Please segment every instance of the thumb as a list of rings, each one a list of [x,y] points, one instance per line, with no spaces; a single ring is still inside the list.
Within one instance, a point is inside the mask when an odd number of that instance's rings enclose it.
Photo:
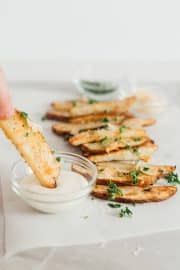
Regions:
[[[5,77],[5,75],[2,69],[0,67],[0,119],[6,119],[12,116],[14,111],[12,104],[11,98],[9,92],[7,84]]]

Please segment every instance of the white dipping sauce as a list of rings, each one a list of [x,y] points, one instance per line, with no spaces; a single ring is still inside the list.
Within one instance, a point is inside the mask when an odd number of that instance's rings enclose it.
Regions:
[[[44,212],[51,213],[55,213],[68,207],[77,204],[85,195],[89,193],[88,182],[85,177],[75,172],[71,171],[61,170],[60,176],[56,183],[57,183],[57,187],[53,189],[48,188],[41,186],[39,182],[33,174],[26,177],[19,181],[20,186],[22,187],[21,192],[23,199],[34,208]]]

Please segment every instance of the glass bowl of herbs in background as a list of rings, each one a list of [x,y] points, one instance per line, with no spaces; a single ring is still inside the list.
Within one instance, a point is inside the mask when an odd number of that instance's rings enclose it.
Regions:
[[[84,96],[89,98],[90,99],[99,101],[106,100],[111,100],[117,98],[119,94],[119,82],[117,81],[100,80],[84,79],[78,79],[74,80],[74,83],[79,92]]]

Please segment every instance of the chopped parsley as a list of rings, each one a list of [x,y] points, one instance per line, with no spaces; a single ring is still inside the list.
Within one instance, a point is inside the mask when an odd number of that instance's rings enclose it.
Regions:
[[[119,215],[120,218],[125,217],[132,217],[133,213],[128,207],[124,207],[126,208],[121,208]]]
[[[120,208],[121,206],[121,204],[117,203],[108,203],[108,206],[112,208]]]
[[[140,152],[139,154],[138,148],[132,148],[132,150],[131,148],[132,152],[138,156],[139,156]]]
[[[175,184],[180,184],[180,178],[179,178],[177,173],[173,173],[173,172],[165,176],[165,180],[166,179],[168,183]]]
[[[26,132],[25,135],[25,137],[28,137],[29,136],[29,132]]]
[[[132,139],[136,142],[141,141],[141,137],[135,137]]]
[[[144,171],[148,171],[149,169],[149,167],[143,167],[142,170]]]
[[[103,145],[109,144],[108,143],[112,140],[106,136],[99,142]]]
[[[97,102],[97,101],[93,99],[89,99],[88,102],[89,104],[93,104]]]
[[[110,120],[106,117],[102,119],[103,124],[104,123],[108,123],[109,121]]]
[[[47,120],[47,119],[46,115],[45,115],[41,117],[42,122],[43,121]]]
[[[79,132],[80,133],[84,132],[85,130],[84,129],[80,129]]]
[[[22,111],[21,113],[20,111],[20,115],[26,122],[27,124],[28,114],[26,112]]]
[[[74,108],[77,104],[77,101],[73,100],[75,101],[72,101],[72,105]]]
[[[130,177],[131,175],[132,182],[134,185],[138,183],[138,179],[139,171],[135,170],[131,172],[130,173]]]
[[[61,157],[56,157],[56,161],[60,162],[61,161]]]
[[[108,192],[108,199],[110,200],[114,200],[117,194],[118,195],[123,196],[123,194],[120,188],[114,183],[110,182],[108,185],[107,194]]]
[[[123,125],[119,127],[119,131],[120,133],[124,132],[127,128],[125,125]]]

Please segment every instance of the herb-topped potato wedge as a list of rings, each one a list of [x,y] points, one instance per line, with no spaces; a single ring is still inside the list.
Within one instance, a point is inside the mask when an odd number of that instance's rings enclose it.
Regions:
[[[53,154],[51,149],[47,143],[44,137],[37,127],[28,119],[27,113],[18,111],[15,111],[14,115],[10,119],[6,120],[0,120],[0,126],[5,134],[7,138],[9,138],[13,144],[14,144],[21,155],[31,168],[37,178],[43,187],[44,186],[50,188],[56,188],[56,181],[59,175],[60,171],[60,162],[58,162]]]
[[[152,142],[148,142],[138,147],[128,147],[127,149],[123,149],[116,151],[104,154],[94,155],[92,155],[88,157],[91,161],[95,163],[107,161],[114,161],[118,160],[120,161],[124,160],[129,161],[135,161],[139,160],[148,161],[157,148],[157,145]]]
[[[147,137],[147,134],[145,130],[141,129],[132,129],[127,127],[123,125],[119,127],[114,125],[110,125],[106,128],[104,128],[97,130],[90,130],[83,132],[80,133],[70,138],[69,141],[72,145],[76,146],[88,143],[101,141],[102,140],[105,138],[116,138],[139,137]]]
[[[108,125],[110,127],[112,123],[115,125],[117,125],[117,123],[108,121],[108,118],[103,118],[103,119],[98,121],[92,122],[82,123],[78,123],[60,122],[57,123],[52,126],[52,130],[58,135],[62,135],[66,134],[73,135],[80,133],[80,132],[89,130],[101,128],[106,127],[107,129]],[[130,118],[125,120],[124,120],[122,125],[129,128],[139,128],[152,124],[152,119],[142,119],[134,118]],[[123,116],[120,117],[123,118]],[[125,126],[124,124],[125,122]]]
[[[148,186],[153,184],[160,178],[170,176],[176,168],[175,166],[164,166],[150,165],[145,163],[140,165],[136,164],[128,164],[121,162],[116,161],[114,162],[107,162],[97,163],[98,174],[97,179],[97,184],[107,185],[110,181],[117,184],[118,185],[127,185]]]
[[[61,122],[55,123],[52,127],[53,132],[57,134],[58,135],[65,135],[63,134],[74,135],[80,133],[87,130],[97,129],[100,128],[107,127],[107,123],[105,122],[91,122],[84,124],[77,124]]]
[[[145,136],[141,137],[122,137],[118,136],[120,137],[104,137],[101,141],[92,143],[83,144],[81,148],[86,154],[94,154],[109,153],[113,151],[129,147],[136,147],[141,145],[151,140],[150,138]]]
[[[82,124],[92,122],[97,122],[101,121],[102,122],[116,124],[120,124],[126,119],[134,117],[134,115],[126,112],[121,114],[109,113],[104,112],[103,114],[95,114],[87,115],[71,118],[70,117],[69,122],[76,124]]]
[[[60,106],[55,103],[53,103],[53,109],[57,111],[58,111],[59,120],[60,119],[67,119],[67,120],[71,118],[76,117],[88,115],[93,115],[100,114],[104,115],[105,114],[117,114],[117,115],[121,114],[125,112],[134,104],[136,100],[136,96],[134,96],[121,100],[112,101],[92,102],[84,102],[76,103],[74,102],[73,104],[66,106],[66,109],[58,109],[59,107]],[[48,112],[47,116],[50,115]]]
[[[128,203],[142,203],[155,202],[159,202],[167,199],[174,195],[177,191],[177,187],[175,186],[154,186],[150,187],[126,186],[119,187],[115,184],[110,182],[108,186],[100,185],[96,185],[92,193],[95,197],[102,199],[108,200],[112,200],[117,202]]]

